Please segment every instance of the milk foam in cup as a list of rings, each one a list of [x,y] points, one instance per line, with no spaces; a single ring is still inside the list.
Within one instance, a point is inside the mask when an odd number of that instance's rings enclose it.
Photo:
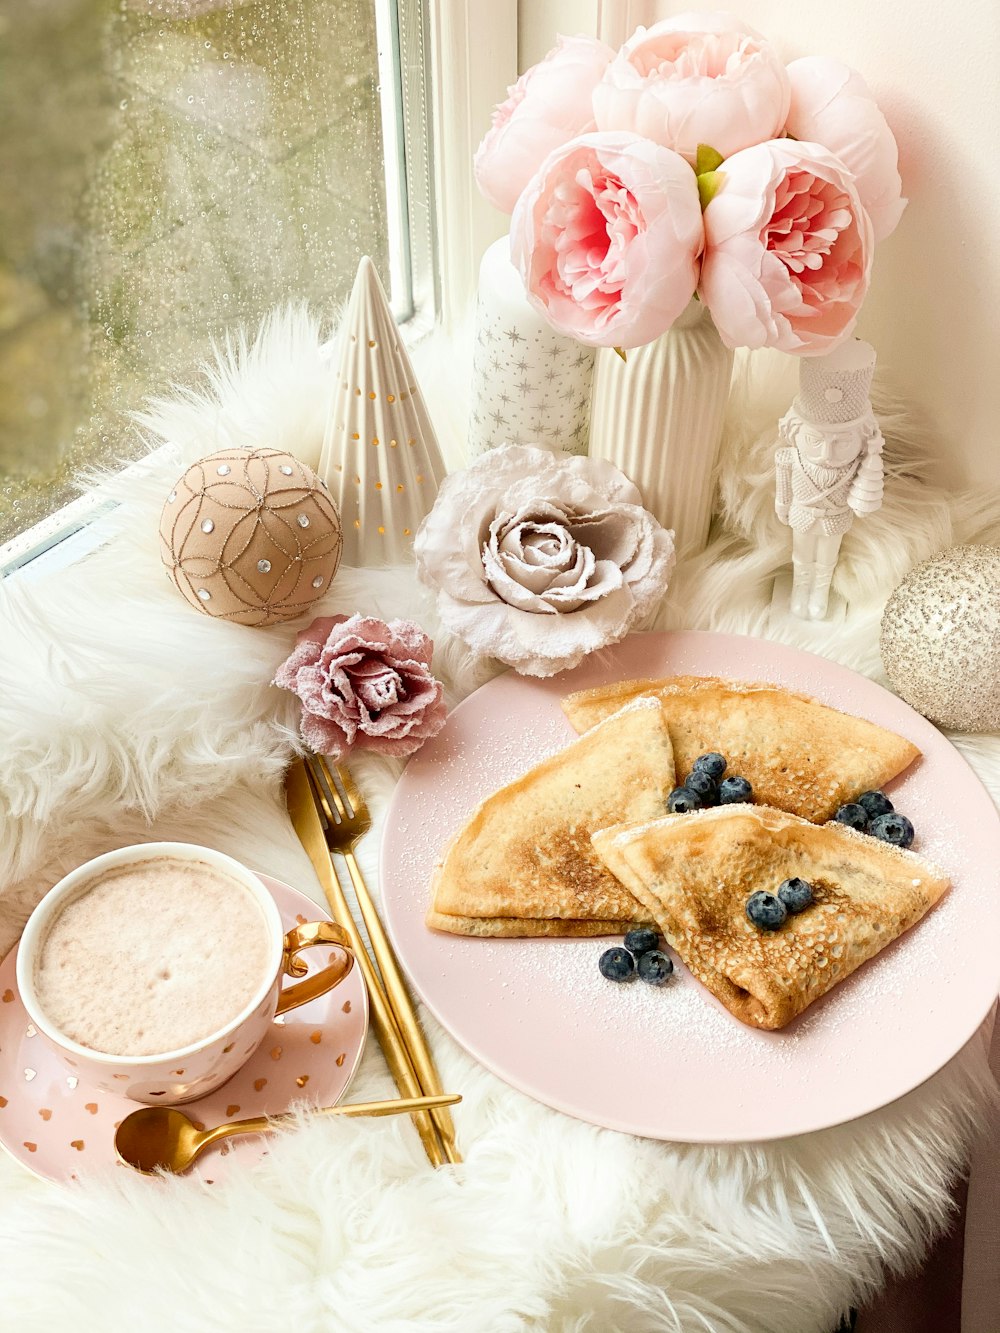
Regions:
[[[30,1019],[75,1074],[104,1091],[159,1105],[190,1101],[209,1093],[237,1072],[265,1037],[275,1016],[338,985],[354,963],[347,935],[330,921],[309,923],[284,934],[276,904],[260,880],[234,859],[208,848],[183,843],[154,843],[121,849],[92,860],[63,878],[38,904],[22,934],[16,964],[17,986]],[[334,945],[329,967],[282,989],[282,976],[302,976],[307,968],[297,953],[312,944]]]

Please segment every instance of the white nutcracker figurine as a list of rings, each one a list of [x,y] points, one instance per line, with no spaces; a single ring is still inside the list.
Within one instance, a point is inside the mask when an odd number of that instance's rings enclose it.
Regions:
[[[780,521],[792,529],[793,583],[791,597],[791,611],[801,618],[822,619],[826,615],[830,588],[844,533],[850,528],[855,517],[873,513],[881,507],[883,491],[883,439],[868,398],[877,354],[869,343],[851,339],[824,356],[801,360],[799,390],[791,408],[779,422],[781,447],[777,450],[775,508]]]

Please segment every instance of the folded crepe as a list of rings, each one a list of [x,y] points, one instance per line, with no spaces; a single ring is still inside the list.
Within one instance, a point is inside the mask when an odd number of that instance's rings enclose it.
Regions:
[[[770,684],[726,680],[712,677],[678,676],[661,679],[630,680],[568,695],[561,704],[576,732],[583,732],[630,700],[643,695],[660,699],[666,717],[680,781],[686,778],[699,754],[720,751],[728,760],[728,772],[750,780],[756,801],[820,822],[831,818],[839,807],[867,790],[878,789],[910,765],[921,753],[911,742],[877,725],[829,707],[808,696]]]
[[[834,822],[820,826],[773,808],[733,804],[683,815],[669,815],[646,824],[594,832],[592,842],[605,864],[642,903],[690,971],[742,1022],[763,1029],[779,1029],[917,922],[949,887],[943,871],[921,857]],[[773,932],[758,929],[746,918],[746,900],[757,890],[775,892],[783,879],[801,877],[813,885],[814,903]]]
[[[647,917],[633,897],[605,867],[590,842],[591,831],[608,825],[660,816],[675,779],[673,757],[661,706],[654,699],[640,699],[611,716],[576,741],[483,801],[447,846],[432,879],[432,905],[426,920],[430,927],[455,934],[481,936],[558,936],[614,934]]]

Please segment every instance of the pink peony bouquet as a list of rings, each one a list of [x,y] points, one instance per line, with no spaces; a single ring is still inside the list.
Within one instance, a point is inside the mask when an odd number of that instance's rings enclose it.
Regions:
[[[511,214],[511,253],[532,302],[554,328],[589,345],[625,348],[643,345],[663,334],[695,295],[704,301],[726,346],[771,347],[802,356],[826,352],[851,334],[868,287],[875,243],[893,232],[904,209],[894,136],[860,74],[832,58],[809,57],[784,65],[769,41],[729,13],[686,13],[637,31],[617,53],[590,37],[565,38],[512,88],[475,156],[475,176],[486,198]]]
[[[358,615],[319,618],[297,636],[296,647],[275,674],[274,683],[297,694],[302,706],[301,735],[312,751],[338,759],[355,747],[395,757],[408,756],[443,727],[446,714],[442,686],[430,672],[433,643],[417,624],[403,620],[385,621]]]

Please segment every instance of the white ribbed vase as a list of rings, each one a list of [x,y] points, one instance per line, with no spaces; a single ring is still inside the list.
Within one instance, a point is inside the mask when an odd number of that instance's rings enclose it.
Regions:
[[[590,456],[607,458],[631,479],[641,492],[645,506],[664,526],[673,530],[678,556],[694,555],[706,546],[712,513],[716,470],[734,354],[722,344],[706,306],[693,300],[667,333],[650,345],[628,350],[626,362],[612,349],[602,349],[597,357],[591,415]]]

